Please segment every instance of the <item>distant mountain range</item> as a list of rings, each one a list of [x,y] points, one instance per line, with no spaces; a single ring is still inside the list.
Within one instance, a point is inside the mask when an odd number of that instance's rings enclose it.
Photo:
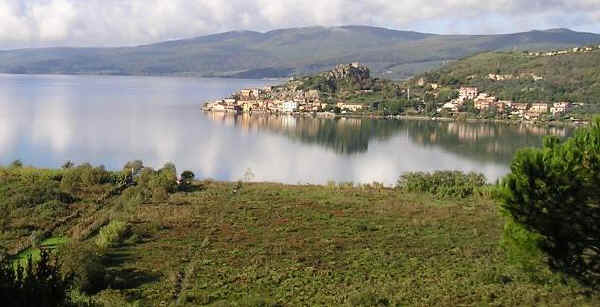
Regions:
[[[26,74],[105,74],[128,75],[182,75],[253,78],[283,77],[306,74],[330,69],[337,64],[357,61],[369,66],[375,75],[396,79],[406,78],[439,66],[447,62],[486,51],[514,50],[541,50],[600,43],[600,35],[561,29],[494,35],[442,35],[394,30],[364,26],[343,26],[339,27],[311,27],[276,30],[264,33],[249,31],[238,31],[132,47],[100,48],[47,48],[0,51],[0,72]]]

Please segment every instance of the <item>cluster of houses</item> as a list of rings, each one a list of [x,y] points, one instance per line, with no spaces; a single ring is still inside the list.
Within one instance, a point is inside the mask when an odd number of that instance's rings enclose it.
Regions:
[[[498,81],[503,81],[517,79],[525,78],[529,77],[533,79],[535,81],[539,81],[545,79],[541,76],[539,76],[532,73],[518,75],[516,76],[512,74],[494,74],[490,73],[487,77],[491,80]]]
[[[528,52],[529,57],[530,56],[554,56],[572,53],[576,53],[589,52],[593,51],[595,49],[600,49],[600,45],[597,46],[576,47],[569,49],[556,51],[538,52]]]
[[[350,112],[355,112],[363,109],[363,105],[357,104],[350,104],[339,102],[335,105],[331,105],[322,101],[318,90],[306,90],[283,87],[277,87],[268,86],[261,88],[244,89],[236,93],[229,98],[208,102],[204,106],[204,111],[221,112],[244,113],[284,113],[307,112],[326,112],[336,107],[343,113]]]
[[[461,87],[459,90],[459,97],[444,104],[438,111],[447,110],[451,112],[459,112],[460,107],[464,105],[467,101],[473,101],[474,108],[482,112],[488,112],[493,111],[497,113],[508,114],[515,116],[521,119],[532,120],[538,120],[542,115],[550,113],[555,116],[567,113],[575,106],[568,102],[561,102],[550,104],[541,102],[539,103],[520,103],[507,100],[501,100],[486,93],[480,93],[477,87]]]

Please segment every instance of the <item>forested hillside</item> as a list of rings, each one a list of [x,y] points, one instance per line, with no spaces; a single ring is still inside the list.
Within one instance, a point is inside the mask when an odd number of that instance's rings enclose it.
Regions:
[[[457,88],[463,86],[471,86],[502,99],[524,102],[555,102],[564,101],[595,104],[599,102],[600,92],[600,50],[597,45],[593,50],[573,52],[572,49],[565,53],[548,56],[541,54],[525,52],[498,52],[484,53],[455,62],[438,70],[418,76],[411,81],[413,85],[424,82]]]

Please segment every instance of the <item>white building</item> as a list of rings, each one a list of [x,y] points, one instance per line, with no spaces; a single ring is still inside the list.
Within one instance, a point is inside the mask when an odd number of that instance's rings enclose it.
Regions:
[[[459,90],[459,98],[462,100],[470,100],[474,99],[478,96],[479,92],[478,93],[478,88],[470,87],[461,87]]]
[[[224,112],[225,110],[225,106],[221,104],[214,104],[211,106],[211,110],[215,112]]]
[[[437,110],[440,111],[443,109],[446,109],[452,111],[452,112],[456,112],[458,111],[458,107],[455,103],[451,102],[447,102],[439,109]]]
[[[285,112],[293,112],[297,109],[298,105],[297,102],[293,101],[287,101],[282,104],[282,111]]]
[[[568,102],[561,102],[557,103],[554,103],[552,107],[551,106],[550,111],[553,115],[562,114],[563,114],[569,111],[571,107],[571,104]]]

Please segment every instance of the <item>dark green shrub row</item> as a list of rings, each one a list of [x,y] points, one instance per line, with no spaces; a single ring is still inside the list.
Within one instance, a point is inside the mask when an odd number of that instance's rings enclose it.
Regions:
[[[437,171],[432,173],[420,172],[413,172],[407,173],[401,176],[397,183],[397,187],[410,192],[425,193],[430,193],[438,197],[447,197],[464,198],[472,195],[476,189],[486,185],[486,179],[484,175],[475,173],[470,173],[466,174],[459,171]]]

